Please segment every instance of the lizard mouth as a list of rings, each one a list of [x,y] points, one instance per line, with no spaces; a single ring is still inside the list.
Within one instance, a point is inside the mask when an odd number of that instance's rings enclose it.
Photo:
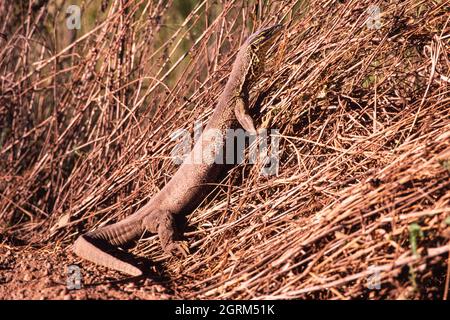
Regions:
[[[263,43],[270,40],[273,41],[275,37],[279,34],[283,27],[283,24],[275,24],[277,25],[270,26],[263,29],[261,31],[258,38],[259,38],[261,43]]]
[[[283,24],[276,24],[262,29],[257,33],[253,35],[253,36],[250,40],[251,45],[257,48],[261,48],[271,44],[275,39],[278,34],[279,34],[283,27]]]
[[[280,23],[269,27],[268,28],[263,30],[263,34],[266,39],[267,39],[271,38],[279,33],[283,27],[283,24]]]

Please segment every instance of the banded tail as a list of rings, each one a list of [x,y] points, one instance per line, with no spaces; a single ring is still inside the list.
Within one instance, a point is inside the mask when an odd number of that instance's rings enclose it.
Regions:
[[[144,273],[140,269],[127,262],[123,261],[104,251],[95,244],[101,241],[104,242],[112,246],[123,245],[139,237],[144,232],[141,222],[137,219],[125,219],[119,222],[82,235],[76,240],[73,246],[73,252],[79,256],[94,263],[122,272],[132,276],[140,276]]]

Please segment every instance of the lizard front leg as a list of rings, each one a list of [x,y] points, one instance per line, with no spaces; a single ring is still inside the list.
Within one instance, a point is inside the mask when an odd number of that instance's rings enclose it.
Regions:
[[[157,233],[159,237],[162,248],[167,253],[176,255],[180,254],[185,257],[187,256],[189,252],[186,242],[182,241],[175,241],[176,229],[175,225],[174,216],[170,211],[166,210],[155,210],[143,219],[143,227],[148,231],[152,233]]]
[[[252,118],[249,113],[248,108],[248,100],[243,98],[243,97],[239,96],[235,98],[235,108],[234,106],[235,115],[237,119],[243,128],[247,131],[252,134],[256,134],[256,131],[253,119]]]

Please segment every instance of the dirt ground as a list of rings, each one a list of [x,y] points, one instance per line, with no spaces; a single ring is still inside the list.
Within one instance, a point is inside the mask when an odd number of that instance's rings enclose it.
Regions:
[[[72,253],[69,246],[52,248],[34,248],[27,245],[22,247],[17,246],[13,247],[4,244],[0,246],[0,300],[79,300],[83,299],[120,300],[147,300],[176,299],[183,298],[183,293],[173,290],[178,286],[167,278],[163,279],[161,271],[154,267],[150,268],[148,273],[142,277],[132,278],[115,271],[82,260]],[[418,267],[416,276],[420,275],[420,293],[408,285],[408,271],[400,272],[394,280],[390,289],[385,284],[382,291],[374,290],[366,297],[358,297],[373,299],[380,298],[380,294],[387,295],[392,299],[442,299],[442,293],[439,288],[444,286],[445,278],[438,276],[446,274],[447,260],[442,256],[438,256],[428,262],[435,267],[427,270],[428,263]],[[81,275],[78,288],[74,277],[76,277],[74,272],[70,273],[70,268],[77,268]]]
[[[87,263],[79,264],[81,260],[68,250],[60,247],[51,251],[47,249],[36,249],[29,247],[18,248],[0,245],[0,300],[21,299],[43,300],[50,299],[73,300],[78,299],[170,299],[173,295],[168,287],[156,279],[145,277],[131,279],[117,272],[113,271]],[[75,264],[80,266],[81,280],[81,289],[69,289],[72,278],[68,272],[68,267]]]

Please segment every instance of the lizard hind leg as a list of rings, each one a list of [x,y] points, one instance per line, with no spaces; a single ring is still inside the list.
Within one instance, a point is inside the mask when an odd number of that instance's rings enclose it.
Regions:
[[[152,233],[157,233],[160,240],[161,246],[165,252],[174,255],[178,255],[180,254],[185,257],[188,255],[189,251],[187,245],[185,241],[177,241],[175,240],[177,233],[174,216],[170,211],[166,210],[156,210],[151,212],[148,216],[143,219],[143,227],[148,231]]]

